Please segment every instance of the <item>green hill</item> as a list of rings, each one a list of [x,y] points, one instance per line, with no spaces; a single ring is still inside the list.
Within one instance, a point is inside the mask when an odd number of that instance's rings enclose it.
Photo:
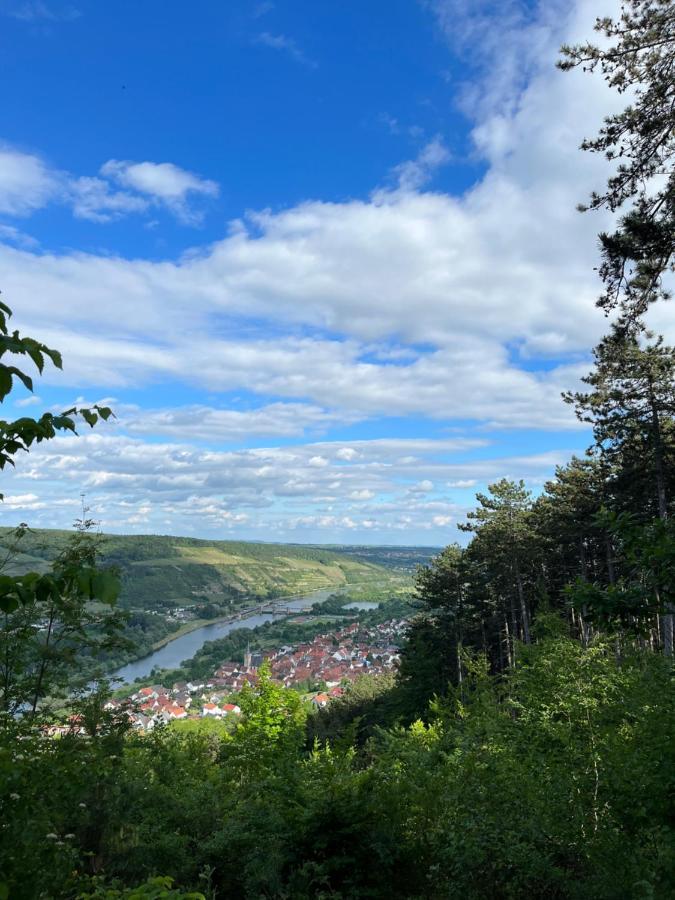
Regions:
[[[337,550],[297,545],[202,540],[182,537],[143,535],[104,535],[100,562],[119,567],[123,586],[120,601],[123,607],[147,609],[190,606],[196,603],[235,603],[254,598],[269,599],[307,593],[324,588],[335,588],[354,583],[392,582],[395,577],[392,571]],[[9,573],[31,570],[43,571],[64,546],[72,532],[53,530],[26,533],[20,544],[22,553],[12,559],[5,571]],[[9,546],[12,534],[8,529],[0,531],[0,548]]]

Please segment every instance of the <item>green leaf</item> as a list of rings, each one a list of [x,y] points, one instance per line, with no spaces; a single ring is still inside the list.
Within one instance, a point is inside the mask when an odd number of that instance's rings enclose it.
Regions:
[[[10,392],[12,388],[12,377],[9,369],[5,366],[0,366],[0,401],[2,401]]]
[[[90,427],[94,427],[99,418],[97,414],[89,409],[83,409],[80,411],[82,416]]]
[[[19,601],[15,596],[9,595],[0,595],[0,611],[7,613],[12,613],[19,607]]]
[[[89,569],[84,569],[77,573],[76,580],[79,592],[90,599],[94,599],[93,582],[92,571]]]
[[[32,392],[33,390],[33,382],[31,378],[16,367],[10,367],[9,370],[12,374],[19,378],[27,389]]]
[[[42,374],[44,366],[44,357],[38,345],[36,345],[27,347],[27,352],[36,366],[40,374]]]
[[[35,595],[38,602],[48,602],[54,595],[56,586],[51,578],[47,576],[43,576],[35,587]]]
[[[62,357],[59,351],[54,350],[46,347],[42,347],[44,353],[49,356],[53,363],[56,368],[61,369],[63,368]]]
[[[120,588],[120,584],[118,578],[108,572],[98,572],[92,580],[92,592],[95,598],[104,603],[111,604],[115,603],[119,594]]]

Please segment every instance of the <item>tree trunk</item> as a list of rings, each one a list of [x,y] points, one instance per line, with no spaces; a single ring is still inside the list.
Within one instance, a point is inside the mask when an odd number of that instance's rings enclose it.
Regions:
[[[509,598],[511,617],[511,632],[512,630],[511,639],[512,663],[515,667],[516,657],[516,642],[518,635],[518,629],[517,614],[512,593],[510,590],[509,594]]]
[[[664,471],[664,457],[662,433],[657,406],[653,391],[653,386],[650,378],[649,385],[649,393],[652,423],[653,444],[654,454],[654,467],[657,495],[659,518],[665,520],[667,517],[667,512],[666,483]]]
[[[514,658],[512,656],[512,644],[510,635],[509,630],[509,626],[508,619],[505,615],[505,639],[507,658],[507,663],[510,670],[513,665]]]
[[[516,557],[515,564],[515,569],[520,609],[523,625],[524,642],[527,644],[531,644],[529,621],[529,616],[525,601],[523,585],[518,561]]]
[[[611,539],[608,533],[604,531],[604,538],[608,578],[610,585],[614,585],[616,582],[616,578],[613,555],[613,548],[611,543]]]
[[[43,681],[47,663],[47,652],[49,647],[54,621],[54,609],[52,605],[50,612],[49,622],[42,660],[41,660],[37,678],[31,712],[31,716],[35,717],[37,706],[42,688]]]
[[[669,657],[673,657],[674,645],[674,639],[673,616],[673,612],[668,612],[661,617],[661,625],[663,634],[662,639],[664,654]]]
[[[650,378],[649,383],[649,392],[652,422],[652,427],[654,451],[654,466],[659,517],[662,521],[667,519],[668,514],[663,457],[663,440],[657,406],[653,391],[653,385]],[[664,654],[671,658],[673,654],[673,608],[671,603],[665,602],[665,612],[662,618]]]

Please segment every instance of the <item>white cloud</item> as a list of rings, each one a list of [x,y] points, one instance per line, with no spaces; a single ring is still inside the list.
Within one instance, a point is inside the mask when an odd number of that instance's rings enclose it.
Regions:
[[[26,216],[45,205],[57,195],[61,189],[59,174],[54,173],[40,157],[34,154],[21,152],[6,145],[0,144],[0,213],[16,216]]]
[[[110,160],[100,168],[100,177],[78,176],[57,169],[38,156],[0,143],[0,213],[13,216],[27,216],[53,202],[71,206],[75,216],[97,222],[105,222],[133,213],[144,213],[153,207],[162,206],[184,223],[192,225],[201,223],[202,213],[190,204],[194,197],[215,198],[219,192],[218,183],[200,177],[171,163],[134,162]],[[0,236],[24,246],[30,245],[16,229],[10,230],[11,226],[3,226]],[[124,190],[117,189],[114,184],[121,185]]]
[[[119,422],[129,433],[136,435],[153,435],[180,439],[204,441],[212,443],[238,443],[254,437],[295,437],[303,435],[307,430],[322,432],[335,424],[355,421],[354,415],[346,413],[342,416],[313,405],[297,403],[275,403],[248,410],[221,409],[198,405],[159,410],[144,410],[137,408],[115,407]]]
[[[432,517],[432,521],[434,526],[444,528],[450,525],[453,520],[453,516],[437,515]]]
[[[349,499],[353,500],[362,501],[370,500],[374,498],[375,494],[372,490],[366,489],[361,489],[359,490],[354,490],[349,493]]]
[[[404,162],[394,168],[393,174],[398,184],[399,189],[403,191],[417,191],[430,181],[435,171],[440,167],[448,163],[450,159],[450,154],[440,138],[436,137],[424,146],[414,160]]]
[[[433,482],[427,479],[425,479],[418,483],[409,487],[407,493],[415,495],[415,494],[420,495],[427,494],[433,490],[434,486]]]
[[[318,455],[311,457],[308,461],[308,465],[313,468],[322,468],[328,465],[329,461],[323,456]]]
[[[188,200],[194,195],[216,198],[219,192],[219,186],[215,181],[204,179],[171,163],[137,162],[112,160],[105,163],[100,170],[102,175],[165,206],[177,217],[190,224],[199,222],[202,214],[190,208]]]
[[[144,212],[149,206],[148,201],[143,198],[125,191],[119,191],[111,190],[109,183],[97,177],[81,177],[70,180],[68,189],[72,199],[72,206],[75,216],[97,222],[107,222],[131,213]]]
[[[14,226],[0,223],[0,240],[6,241],[24,249],[35,249],[39,246],[39,242],[31,236],[23,232]]]
[[[341,460],[350,461],[354,459],[358,456],[358,452],[354,448],[348,447],[344,447],[339,449],[336,453],[336,458]]]
[[[367,531],[372,541],[405,532],[419,535],[461,519],[466,508],[432,486],[469,475],[481,483],[505,476],[526,478],[530,484],[539,484],[568,453],[556,452],[504,459],[459,460],[472,442],[465,439],[389,439],[353,442],[359,456],[349,463],[338,456],[343,444],[331,441],[290,446],[230,451],[202,449],[188,443],[146,442],[117,433],[110,428],[75,438],[63,437],[39,446],[6,477],[5,492],[9,499],[0,509],[0,521],[10,524],[30,510],[30,524],[35,527],[68,526],[80,493],[84,492],[94,518],[102,520],[104,528],[120,531],[137,530],[166,530],[167,519],[177,533],[221,534],[224,528],[260,538],[279,537],[300,531],[307,540],[330,539],[331,530],[345,528],[356,533]],[[412,492],[407,488],[421,477],[422,492]],[[319,467],[311,462],[321,458]]]
[[[165,379],[185,380],[217,392],[248,388],[264,397],[308,404],[340,416],[425,415],[437,418],[473,418],[489,425],[576,427],[570,409],[557,402],[560,390],[574,386],[589,364],[582,357],[607,326],[593,305],[598,291],[596,233],[606,222],[601,216],[579,215],[574,206],[602,177],[603,161],[575,150],[583,135],[592,132],[608,105],[604,84],[574,72],[565,76],[553,69],[554,47],[572,32],[583,30],[572,15],[560,17],[554,28],[537,23],[546,33],[546,53],[533,64],[530,81],[499,120],[490,111],[477,121],[474,138],[491,165],[485,177],[461,197],[409,190],[377,191],[368,201],[307,202],[280,212],[260,211],[232,224],[229,235],[197,254],[159,263],[80,255],[50,256],[0,249],[5,292],[28,326],[38,323],[42,336],[64,351],[69,383],[125,386]],[[251,339],[248,318],[269,321],[275,339]],[[122,178],[139,173],[126,164],[113,163]],[[580,6],[590,28],[594,10],[588,1]],[[227,321],[227,340],[216,337],[221,321]],[[53,298],[47,311],[38,298]],[[443,155],[437,146],[427,162]]]
[[[593,134],[612,101],[601,78],[556,72],[553,65],[559,43],[589,34],[598,3],[555,0],[524,25],[515,2],[503,4],[504,19],[487,34],[485,3],[434,2],[444,28],[457,12],[457,31],[473,40],[483,76],[479,90],[463,99],[474,120],[473,143],[488,168],[476,185],[456,196],[421,190],[427,177],[446,159],[440,138],[396,171],[400,186],[344,202],[307,201],[281,211],[260,210],[235,221],[221,240],[179,259],[157,262],[72,253],[57,255],[0,247],[5,299],[19,311],[20,327],[64,351],[67,372],[49,380],[83,389],[141,387],[168,380],[215,393],[244,390],[260,397],[259,409],[226,411],[216,402],[177,410],[127,414],[114,443],[86,444],[90,460],[68,449],[22,475],[33,484],[45,479],[96,489],[123,529],[123,503],[154,497],[150,522],[197,523],[204,508],[216,523],[248,514],[247,528],[292,529],[304,535],[330,521],[337,527],[380,533],[462,515],[451,494],[502,477],[523,477],[535,486],[569,457],[565,451],[495,460],[448,459],[446,454],[472,449],[465,441],[453,445],[344,441],[228,454],[140,442],[139,435],[211,442],[245,439],[246,434],[294,437],[301,431],[377,416],[422,416],[502,427],[571,428],[578,426],[558,395],[589,368],[585,353],[607,327],[593,303],[598,292],[596,234],[610,223],[603,215],[578,215],[574,205],[605,180],[606,162],[576,149],[584,135]],[[160,165],[111,161],[99,179],[108,186],[86,209],[92,215],[117,215],[127,194],[155,208],[213,196],[190,188]],[[63,189],[63,181],[35,157],[17,161],[27,190],[18,192],[0,177],[0,197],[19,214],[36,208]],[[675,340],[673,316],[662,311],[662,331]],[[429,492],[407,490],[428,480]],[[270,327],[261,338],[260,320]]]
[[[31,394],[30,396],[14,401],[16,407],[23,408],[35,405],[39,405],[42,403],[42,399],[38,395]]]

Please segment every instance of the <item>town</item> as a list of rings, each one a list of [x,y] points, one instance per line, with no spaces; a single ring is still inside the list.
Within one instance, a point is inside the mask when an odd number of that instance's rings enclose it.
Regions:
[[[240,715],[241,710],[235,699],[246,683],[255,689],[263,662],[267,660],[273,680],[288,688],[302,690],[311,695],[312,706],[321,708],[345,693],[351,683],[362,677],[378,677],[395,669],[399,659],[399,647],[408,625],[407,619],[398,619],[367,627],[355,622],[338,631],[318,635],[310,642],[263,651],[247,650],[242,663],[224,660],[209,679],[175,683],[169,688],[159,684],[139,688],[125,698],[109,700],[105,707],[110,710],[128,709],[132,724],[139,731],[149,731],[159,724],[167,724],[175,720],[208,718],[223,719]]]

